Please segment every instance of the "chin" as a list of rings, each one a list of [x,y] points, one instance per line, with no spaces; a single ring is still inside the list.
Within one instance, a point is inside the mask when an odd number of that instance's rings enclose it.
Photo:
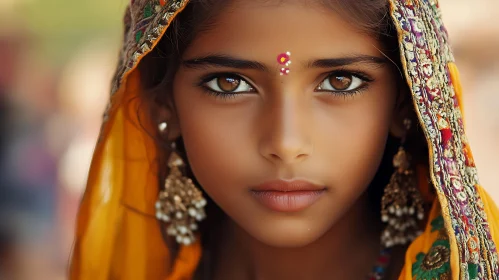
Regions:
[[[257,222],[258,227],[254,228],[243,229],[252,237],[262,243],[268,246],[283,248],[297,248],[306,246],[315,242],[323,236],[328,231],[329,227],[315,224],[313,219],[301,220],[295,220],[287,218],[279,218],[274,221],[269,221],[265,223]]]

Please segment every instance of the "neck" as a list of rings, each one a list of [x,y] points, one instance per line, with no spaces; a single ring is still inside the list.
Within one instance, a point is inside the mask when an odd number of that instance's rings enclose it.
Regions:
[[[379,240],[379,232],[380,226],[379,222],[372,218],[372,213],[367,207],[367,198],[363,197],[328,231],[319,239],[305,246],[297,248],[278,248],[269,246],[260,242],[249,235],[232,221],[228,221],[224,231],[223,241],[216,257],[216,264],[214,274],[214,279],[236,279],[251,280],[256,279],[260,280],[275,279],[362,279],[369,274],[379,254],[380,247]]]

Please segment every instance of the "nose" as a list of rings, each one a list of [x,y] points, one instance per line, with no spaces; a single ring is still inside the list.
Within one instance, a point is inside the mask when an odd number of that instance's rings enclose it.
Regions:
[[[291,97],[284,97],[268,106],[261,119],[262,135],[259,146],[260,154],[270,161],[276,164],[292,164],[303,161],[310,156],[312,151],[311,134],[312,123],[311,116],[304,104],[295,98]]]

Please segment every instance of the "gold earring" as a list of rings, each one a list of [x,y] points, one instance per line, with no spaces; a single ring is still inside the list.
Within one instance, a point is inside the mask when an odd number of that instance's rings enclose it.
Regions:
[[[424,210],[422,197],[418,190],[415,175],[410,165],[410,157],[403,147],[405,140],[404,137],[397,153],[393,159],[393,165],[395,170],[388,184],[385,188],[382,200],[381,218],[383,222],[387,224],[381,235],[381,241],[384,246],[388,248],[397,245],[403,245],[415,239],[421,233],[418,226],[418,220],[423,220],[424,216]],[[403,121],[408,131],[410,127],[410,120],[407,119]]]
[[[181,157],[175,152],[175,144],[172,142],[172,150],[168,161],[169,173],[165,180],[164,187],[160,192],[158,199],[155,205],[156,209],[156,219],[169,224],[166,231],[169,236],[174,236],[178,244],[189,245],[195,241],[194,231],[198,229],[198,222],[204,220],[206,216],[204,208],[207,203],[203,197],[201,192],[194,184],[190,178],[183,176],[181,169],[185,167],[185,164]],[[167,127],[166,123],[161,123],[158,128],[163,132]]]

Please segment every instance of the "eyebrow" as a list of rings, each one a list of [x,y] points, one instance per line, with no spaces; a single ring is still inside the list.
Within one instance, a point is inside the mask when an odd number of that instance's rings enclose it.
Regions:
[[[339,58],[321,59],[310,61],[307,65],[308,68],[329,68],[345,66],[358,63],[364,63],[378,65],[383,65],[389,61],[384,57],[373,56],[367,55],[355,55],[351,56]]]
[[[268,71],[268,69],[265,65],[261,63],[256,61],[246,60],[240,59],[225,55],[211,55],[182,61],[182,64],[186,67],[195,69],[209,67],[222,67],[242,69],[253,69],[263,71]]]
[[[195,69],[210,67],[221,67],[241,69],[253,69],[268,72],[269,68],[262,63],[257,61],[247,60],[237,58],[225,55],[209,55],[205,56],[182,61],[182,63],[185,67]],[[312,60],[306,64],[307,68],[331,68],[345,66],[358,63],[366,63],[380,65],[387,63],[387,59],[383,57],[372,56],[368,55],[354,55],[349,57],[333,58]]]

